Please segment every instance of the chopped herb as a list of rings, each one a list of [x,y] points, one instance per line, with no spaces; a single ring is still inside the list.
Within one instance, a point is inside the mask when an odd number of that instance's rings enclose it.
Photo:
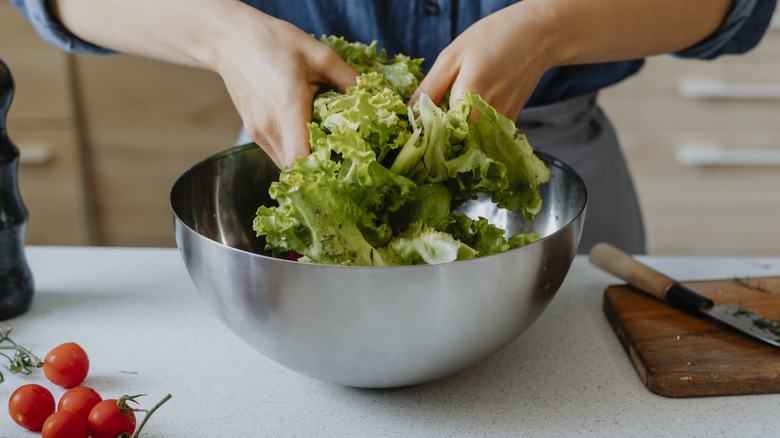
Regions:
[[[753,283],[750,282],[749,279],[744,279],[736,277],[733,280],[735,283],[743,287],[755,290],[760,292],[769,294],[770,293],[763,284],[757,282]]]
[[[780,327],[777,323],[766,318],[761,317],[753,318],[753,323],[755,327],[763,331],[769,332],[776,336],[780,336]]]

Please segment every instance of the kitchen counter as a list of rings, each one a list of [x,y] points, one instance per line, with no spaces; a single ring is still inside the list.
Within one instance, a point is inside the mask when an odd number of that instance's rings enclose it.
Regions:
[[[84,385],[93,387],[106,398],[143,393],[148,395],[139,399],[142,407],[149,408],[169,392],[173,397],[154,414],[143,430],[142,437],[467,437],[474,436],[549,437],[572,436],[625,437],[652,437],[775,436],[780,425],[780,395],[741,396],[676,399],[655,395],[643,385],[602,312],[603,291],[608,285],[621,282],[591,266],[583,256],[576,257],[569,274],[549,308],[528,331],[499,353],[465,372],[445,380],[409,388],[381,390],[347,388],[300,375],[269,360],[239,340],[208,309],[195,288],[176,249],[31,246],[26,251],[36,282],[36,295],[30,312],[9,321],[14,327],[12,338],[43,358],[50,349],[64,342],[77,342],[88,352],[92,366]],[[644,256],[640,260],[680,280],[780,275],[780,258],[700,258]],[[3,370],[6,380],[0,387],[3,412],[11,392],[25,383],[39,383],[51,389],[56,399],[65,391],[47,382],[41,369],[26,377]],[[16,426],[7,413],[0,414],[0,435],[11,438],[41,436]]]

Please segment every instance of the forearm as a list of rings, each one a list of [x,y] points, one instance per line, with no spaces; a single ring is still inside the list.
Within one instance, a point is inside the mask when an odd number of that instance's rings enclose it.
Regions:
[[[262,14],[238,1],[192,0],[185,1],[173,0],[49,0],[50,11],[69,31],[85,41],[120,52],[188,66],[215,69],[216,46],[221,38],[226,38],[226,28],[244,13]]]
[[[733,0],[697,0],[691,1],[669,0],[593,0],[583,1],[561,0],[524,0],[514,6],[513,13],[521,22],[525,20],[519,14],[532,14],[541,31],[548,35],[548,48],[550,52],[550,67],[554,66],[627,60],[683,50],[700,42],[716,31],[728,13]]]

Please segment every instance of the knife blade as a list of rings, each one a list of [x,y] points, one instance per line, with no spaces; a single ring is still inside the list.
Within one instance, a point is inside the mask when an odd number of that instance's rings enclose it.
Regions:
[[[597,243],[589,253],[589,261],[595,266],[623,280],[643,292],[665,301],[679,309],[695,315],[705,315],[738,331],[776,347],[780,347],[780,324],[753,311],[737,303],[715,306],[712,300],[701,295],[670,277],[643,264],[628,254],[607,243]]]

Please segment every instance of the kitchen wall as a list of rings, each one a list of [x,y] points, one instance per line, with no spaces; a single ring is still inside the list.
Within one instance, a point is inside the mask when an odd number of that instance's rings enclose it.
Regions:
[[[102,57],[68,55],[42,42],[9,2],[0,2],[0,56],[9,64],[17,83],[17,93],[9,115],[9,134],[23,152],[19,175],[22,195],[30,213],[28,244],[61,245],[175,246],[167,195],[176,178],[194,163],[232,145],[241,123],[221,82],[215,74],[122,55]],[[639,75],[602,93],[602,104],[616,125],[635,179],[646,220],[650,253],[676,254],[780,256],[780,238],[775,226],[780,222],[780,168],[777,156],[780,150],[780,30],[772,30],[757,49],[747,55],[709,62],[680,60],[664,56],[653,58]],[[706,160],[714,147],[725,152],[726,162]],[[743,162],[755,158],[759,163]]]
[[[678,254],[780,256],[780,70],[780,18],[775,16],[771,28],[757,48],[745,55],[724,57],[713,61],[691,61],[664,56],[652,58],[639,75],[601,93],[601,103],[615,124],[635,179],[647,226],[649,253]]]

